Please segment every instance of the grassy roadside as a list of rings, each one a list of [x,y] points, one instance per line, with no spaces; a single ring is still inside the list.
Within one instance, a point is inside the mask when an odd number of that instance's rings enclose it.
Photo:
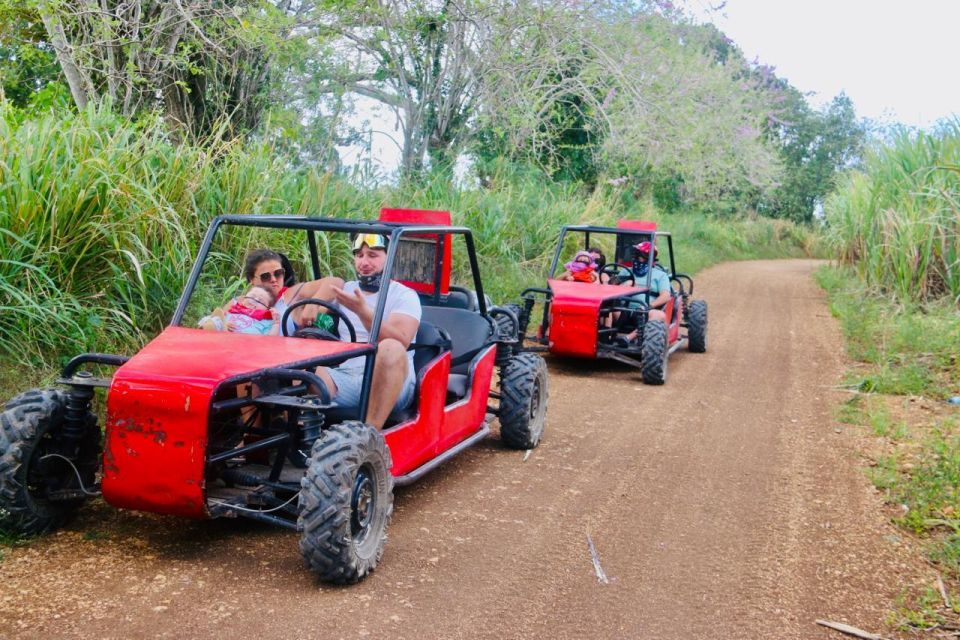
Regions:
[[[945,401],[960,394],[960,319],[953,305],[942,303],[925,305],[896,303],[891,297],[870,292],[850,268],[826,267],[817,272],[817,280],[828,292],[831,311],[840,323],[847,342],[848,353],[857,363],[847,374],[845,382],[852,397],[838,408],[837,417],[841,422],[862,427],[873,443],[865,453],[869,461],[868,477],[886,498],[895,524],[921,541],[927,560],[939,571],[952,595],[950,608],[935,587],[917,599],[900,601],[891,622],[902,630],[927,629],[947,623],[956,624],[960,608],[960,407]]]

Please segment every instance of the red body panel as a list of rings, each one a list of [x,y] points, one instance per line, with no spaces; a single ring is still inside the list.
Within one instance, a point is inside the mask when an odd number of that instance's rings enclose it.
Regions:
[[[451,359],[449,352],[427,367],[420,388],[418,415],[414,420],[395,426],[384,432],[385,440],[390,448],[393,461],[391,471],[394,476],[401,476],[409,473],[433,458],[443,453],[479,430],[485,418],[494,366],[496,347],[492,346],[480,355],[473,372],[473,381],[468,395],[463,399],[445,408],[447,382]]]
[[[437,445],[436,454],[440,454],[477,431],[483,424],[487,409],[496,352],[495,344],[481,354],[473,371],[472,385],[466,397],[446,409],[440,439]]]
[[[651,221],[630,220],[621,219],[617,223],[616,228],[641,231],[654,231],[658,228],[656,222]]]
[[[179,327],[169,327],[114,373],[108,399],[104,449],[103,497],[117,507],[196,517],[204,517],[204,470],[210,401],[218,386],[226,379],[266,367],[277,366],[366,347],[359,344],[215,332]]]
[[[553,294],[550,310],[549,328],[549,352],[559,355],[596,358],[599,309],[603,300],[641,291],[645,288],[629,287],[617,285],[581,283],[550,279],[547,283]]]
[[[420,386],[420,396],[418,400],[418,415],[412,420],[384,431],[384,438],[390,449],[393,464],[391,471],[394,476],[404,475],[415,469],[435,456],[436,448],[444,420],[444,408],[451,357],[449,351],[428,366],[424,372]]]

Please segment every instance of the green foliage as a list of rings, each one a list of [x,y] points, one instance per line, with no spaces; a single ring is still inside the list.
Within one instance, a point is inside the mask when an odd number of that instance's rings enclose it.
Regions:
[[[859,424],[863,422],[865,416],[863,405],[863,398],[859,395],[855,395],[839,406],[836,412],[836,419],[840,422],[846,424]]]
[[[203,232],[214,215],[227,212],[297,213],[300,206],[311,204],[301,176],[291,172],[265,147],[244,149],[232,144],[213,150],[171,145],[157,122],[134,127],[101,107],[76,114],[62,113],[19,122],[9,117],[0,121],[0,299],[5,300],[0,315],[0,351],[23,362],[52,363],[52,358],[110,344],[128,348],[164,326],[178,297],[187,264],[191,264]]]
[[[825,206],[829,244],[844,263],[854,265],[857,273],[868,285],[892,294],[902,301],[930,301],[941,297],[951,301],[960,298],[960,142],[960,122],[947,122],[935,133],[899,131],[890,145],[871,150],[866,157],[863,170],[850,173],[842,179],[837,191],[827,199]]]
[[[946,623],[947,619],[942,612],[942,598],[938,590],[934,587],[927,587],[918,598],[910,598],[904,593],[898,599],[898,607],[891,617],[889,623],[903,631],[930,630],[939,625]]]
[[[768,119],[766,133],[778,150],[784,169],[781,183],[771,196],[758,204],[762,213],[799,222],[811,222],[818,207],[822,205],[826,196],[834,189],[836,180],[841,171],[850,167],[859,159],[865,140],[865,126],[857,120],[851,100],[842,92],[822,112],[811,109],[802,95],[783,81],[779,81],[781,104],[775,117]]]
[[[960,321],[950,304],[903,305],[890,297],[864,286],[852,268],[825,267],[816,273],[819,283],[828,291],[831,311],[839,320],[847,341],[847,349],[851,357],[871,365],[866,370],[856,369],[848,376],[850,385],[860,391],[912,395],[925,395],[940,398],[955,395],[960,384],[960,373],[957,366],[957,355],[960,351]]]
[[[42,109],[51,106],[51,95],[64,96],[65,87],[59,83],[60,72],[53,49],[46,40],[46,35],[38,13],[24,3],[11,0],[0,0],[0,81],[2,85],[2,95],[18,108]]]

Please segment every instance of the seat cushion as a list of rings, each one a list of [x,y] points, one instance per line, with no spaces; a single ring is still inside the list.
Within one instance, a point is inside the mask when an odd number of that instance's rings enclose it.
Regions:
[[[465,374],[450,374],[447,387],[448,393],[459,399],[465,397],[467,393],[469,377]]]
[[[479,313],[460,309],[429,306],[424,306],[421,318],[447,331],[450,336],[452,344],[451,355],[453,362],[451,373],[467,374],[472,355],[495,341],[495,329],[491,322]]]

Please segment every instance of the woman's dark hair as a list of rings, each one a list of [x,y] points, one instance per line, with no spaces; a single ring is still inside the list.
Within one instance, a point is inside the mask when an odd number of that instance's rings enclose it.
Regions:
[[[606,260],[604,255],[600,249],[596,247],[591,247],[586,250],[591,254],[595,253],[599,256],[596,260],[598,270],[603,268],[605,266]]]
[[[285,271],[284,282],[284,287],[290,287],[297,283],[296,273],[291,262],[287,256],[282,253],[278,253],[281,264]]]
[[[257,266],[261,263],[267,260],[274,260],[279,262],[286,268],[279,254],[269,249],[257,249],[248,253],[245,259],[243,271],[243,276],[245,280],[249,282],[253,280],[256,274]]]

